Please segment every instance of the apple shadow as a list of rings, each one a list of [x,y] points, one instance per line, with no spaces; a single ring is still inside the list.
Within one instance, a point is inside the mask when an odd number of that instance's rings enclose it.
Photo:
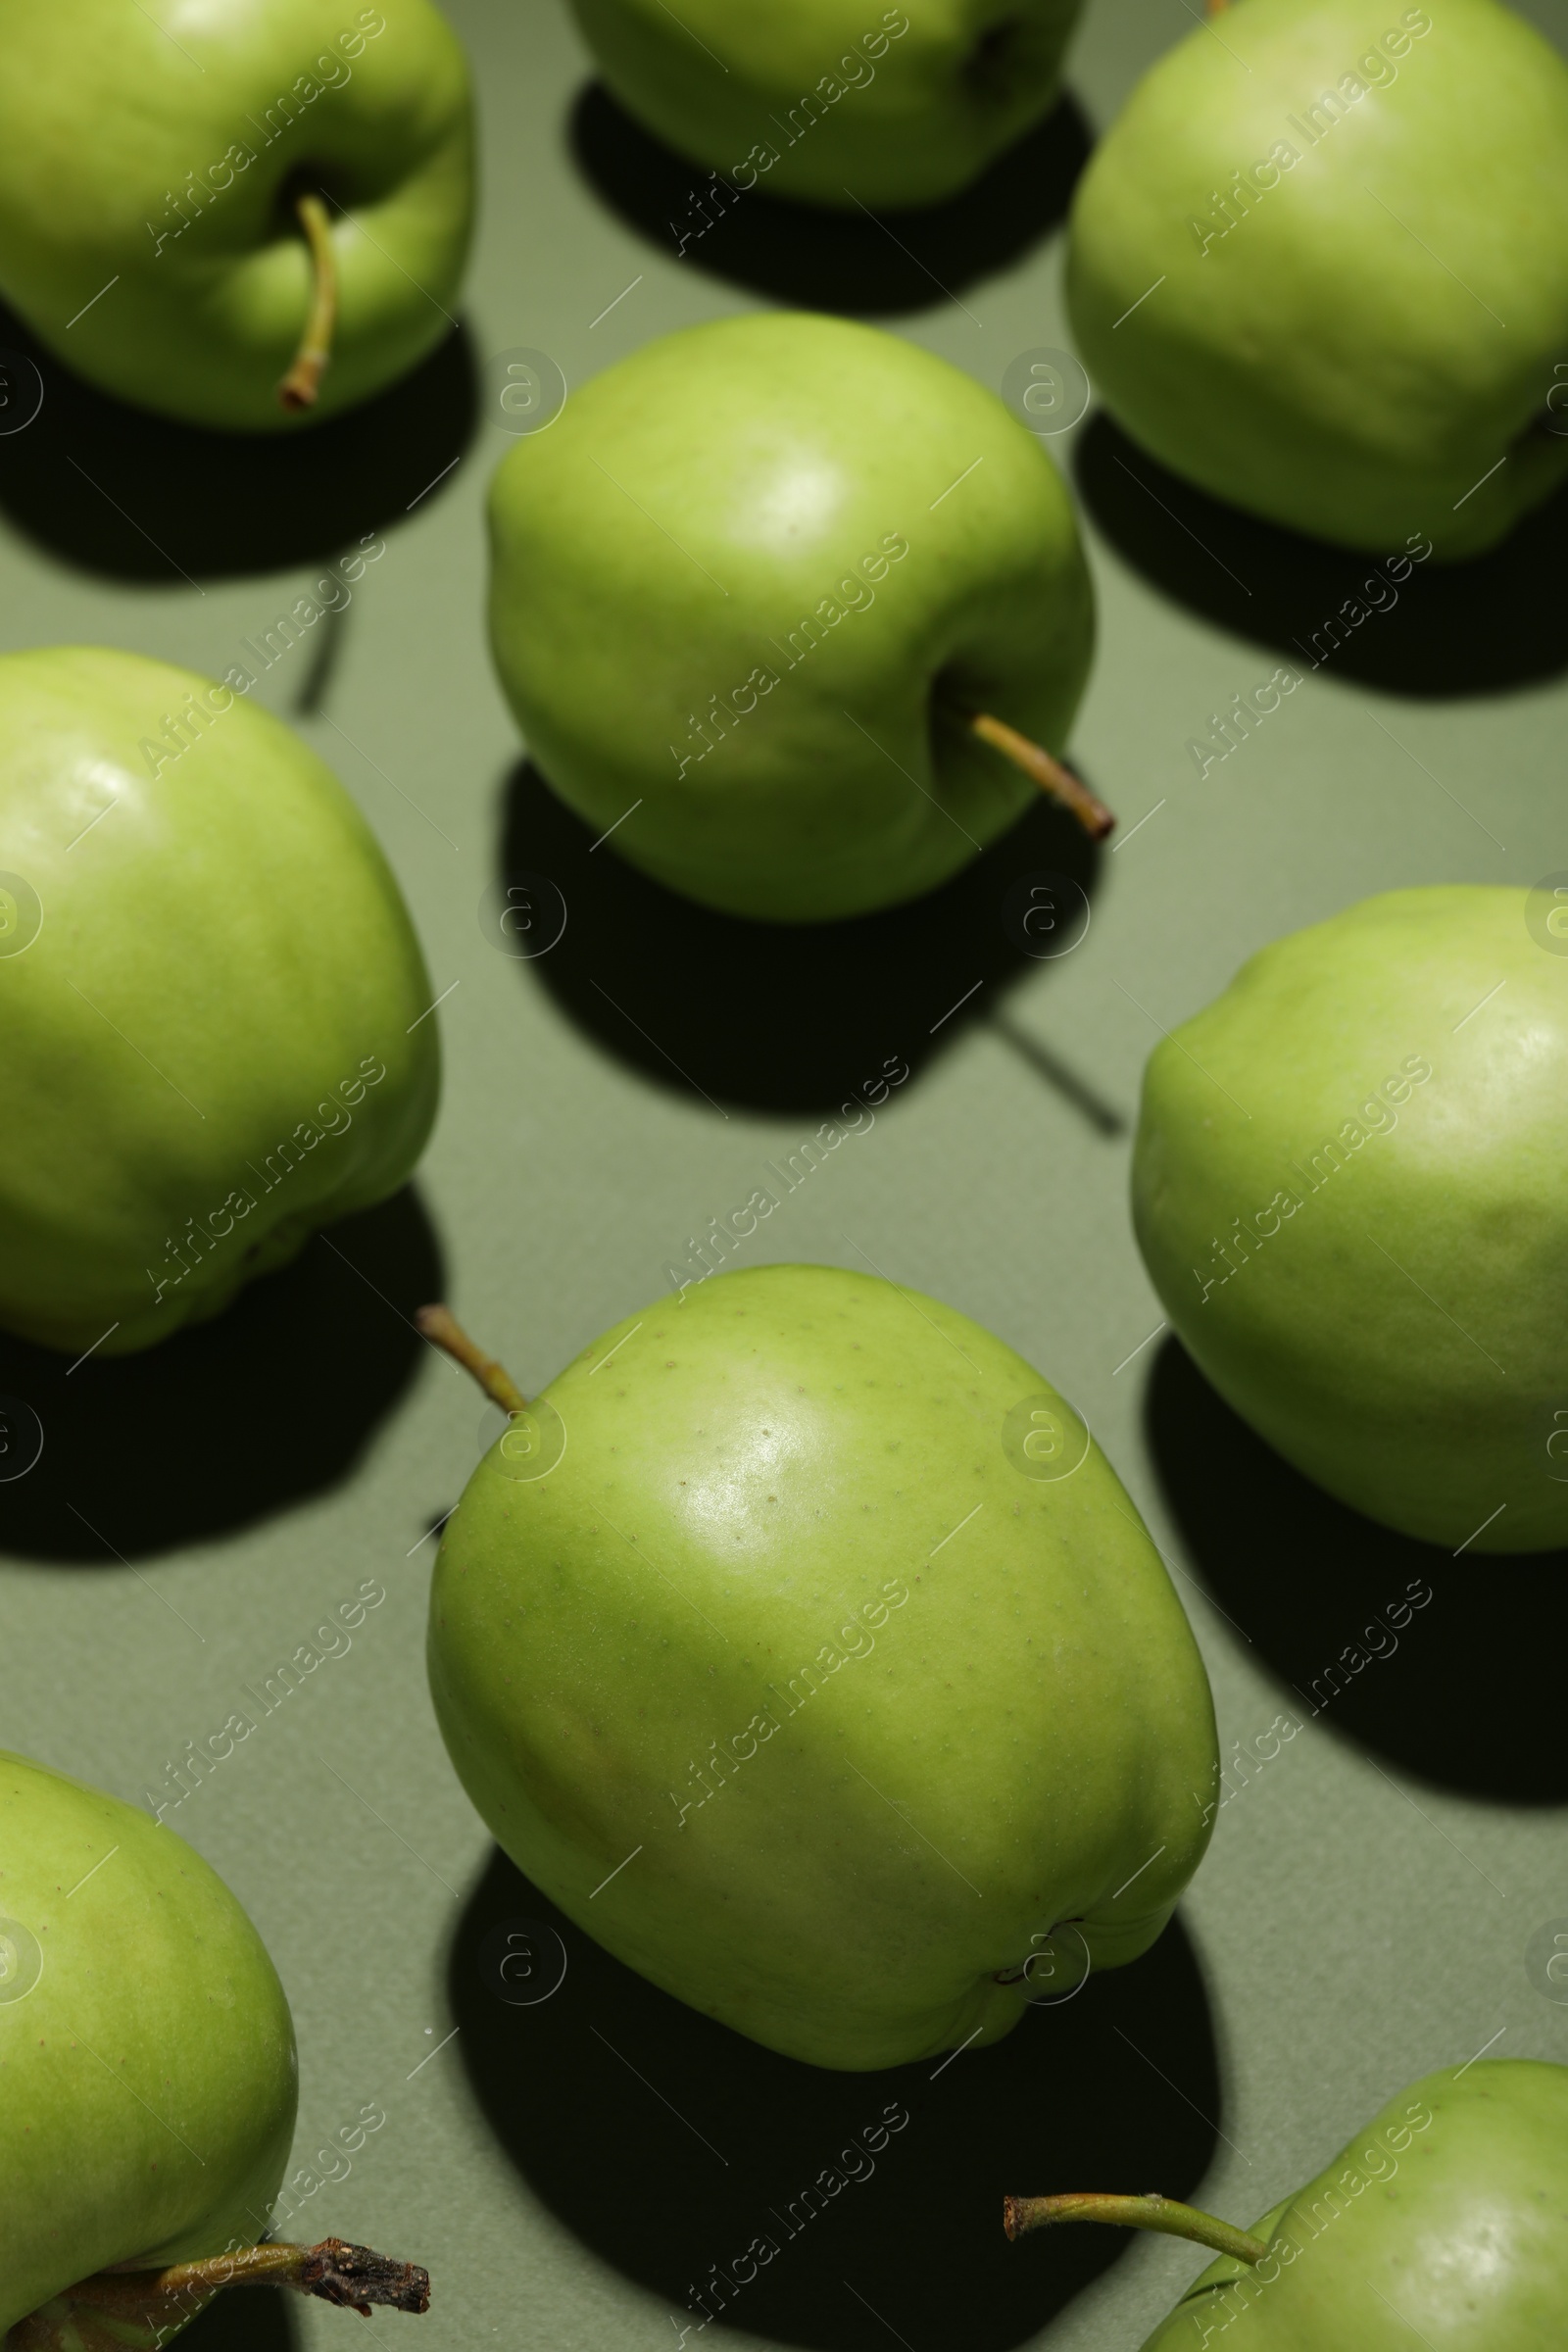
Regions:
[[[1561,1660],[1568,1647],[1568,1554],[1460,1556],[1380,1527],[1307,1481],[1250,1429],[1217,1395],[1177,1341],[1167,1338],[1154,1360],[1145,1400],[1146,1429],[1160,1484],[1198,1576],[1278,1680],[1291,1709],[1398,1768],[1447,1791],[1510,1806],[1558,1806],[1568,1800],[1568,1748],[1561,1736]],[[1413,1587],[1432,1592],[1400,1629],[1390,1623],[1389,1611]]]
[[[547,942],[530,965],[562,1009],[596,1042],[652,1080],[719,1104],[806,1114],[829,1112],[900,1058],[911,1073],[981,1020],[1102,1133],[1121,1133],[1124,1114],[1004,1010],[1007,983],[1049,963],[1028,899],[1032,887],[1054,893],[1063,923],[1086,921],[1102,854],[1069,816],[1041,799],[1010,831],[945,885],[914,902],[856,919],[802,925],[753,922],[700,906],[648,877],[589,832],[525,760],[507,786],[496,906],[528,904],[540,913],[537,933],[508,935],[493,921],[485,936],[516,953],[535,935]]]
[[[177,2336],[182,2352],[299,2352],[303,2341],[294,2317],[295,2296],[288,2290],[260,2286],[230,2288],[217,2298]]]
[[[582,90],[571,113],[570,141],[578,167],[600,197],[624,222],[668,255],[787,306],[858,315],[897,314],[925,310],[1011,264],[1063,220],[1092,141],[1086,119],[1069,95],[967,188],[945,203],[894,212],[891,228],[861,210],[846,211],[770,196],[761,188],[733,194],[726,211],[695,202],[711,176],[641,126],[597,80]]]
[[[29,424],[0,435],[0,513],[53,558],[116,581],[163,585],[287,569],[331,558],[405,514],[466,451],[476,427],[478,391],[471,344],[461,324],[418,368],[375,398],[308,431],[275,435],[210,432],[121,403],[82,380],[38,342],[19,317],[0,304],[0,360],[21,354],[43,378],[43,405]]]
[[[1116,2259],[1126,2240],[1107,2230],[1059,2230],[1009,2245],[1000,2225],[1003,2196],[1097,2184],[1191,2195],[1215,2153],[1221,2100],[1212,2020],[1198,1959],[1178,1921],[1140,1962],[1091,1982],[1060,2007],[1036,2009],[995,2048],[869,2074],[827,2072],[764,2049],[659,1990],[592,1942],[498,1851],[466,1902],[450,1953],[447,1986],[469,2088],[497,2140],[536,2196],[594,2255],[667,2303],[679,2327],[698,2327],[694,2298],[760,2234],[779,2251],[727,2300],[722,2319],[752,2338],[835,2352],[884,2352],[891,2339],[997,2352],[1028,2342]],[[511,2006],[486,1937],[529,1922],[555,1930],[567,1954],[560,1989],[534,2006]],[[852,2152],[891,2107],[908,2118],[875,2155]],[[807,2205],[802,2193],[829,2169],[844,2185]]]
[[[1101,410],[1076,437],[1071,460],[1078,491],[1096,523],[1125,561],[1175,602],[1241,637],[1266,647],[1298,669],[1420,699],[1467,697],[1550,679],[1568,668],[1568,603],[1560,591],[1568,552],[1568,487],[1524,518],[1500,548],[1464,564],[1418,564],[1400,585],[1384,579],[1369,598],[1360,593],[1380,559],[1289,531],[1216,500],[1164,468]],[[1367,615],[1358,622],[1341,613],[1349,599]]]
[[[251,1284],[224,1312],[139,1354],[78,1361],[0,1332],[0,1412],[10,1432],[36,1427],[13,1409],[20,1400],[43,1427],[42,1450],[24,1474],[0,1484],[0,1555],[103,1568],[224,1535],[329,1489],[345,1477],[413,1379],[425,1345],[407,1318],[416,1306],[443,1295],[442,1261],[436,1238],[415,1191],[407,1187],[390,1200],[316,1234],[292,1265]]]

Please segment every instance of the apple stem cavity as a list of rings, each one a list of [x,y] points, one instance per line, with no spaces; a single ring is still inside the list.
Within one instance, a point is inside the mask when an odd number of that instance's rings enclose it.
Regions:
[[[1252,2265],[1260,2262],[1268,2251],[1267,2242],[1202,2211],[1153,2192],[1146,2195],[1120,2195],[1090,2192],[1024,2198],[1009,2196],[1004,2199],[1004,2229],[1009,2240],[1037,2228],[1069,2222],[1090,2222],[1150,2230],[1185,2238],[1215,2252]]]
[[[420,2315],[429,2309],[429,2276],[424,2270],[336,2238],[312,2246],[264,2244],[158,2270],[123,2264],[83,2280],[18,2324],[5,2339],[5,2352],[124,2352],[128,2345],[152,2352],[220,2291],[235,2285],[264,2284],[285,2286],[369,2318],[372,2305]]]
[[[444,1304],[431,1304],[418,1309],[413,1319],[422,1336],[444,1351],[472,1376],[488,1396],[512,1417],[527,1412],[529,1403],[503,1365],[480,1350]]]
[[[296,199],[296,213],[308,244],[312,273],[312,302],[302,338],[290,367],[278,385],[278,399],[284,408],[297,413],[316,405],[321,378],[329,362],[337,309],[337,273],[330,220],[321,198],[307,192]]]
[[[1036,784],[1071,811],[1090,838],[1104,839],[1116,824],[1114,814],[1066,767],[1033,740],[987,712],[971,713],[965,722],[973,733],[1001,753]]]

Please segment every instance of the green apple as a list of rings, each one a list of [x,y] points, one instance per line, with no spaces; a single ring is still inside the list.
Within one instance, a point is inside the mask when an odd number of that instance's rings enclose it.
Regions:
[[[231,686],[117,650],[58,648],[0,657],[0,1062],[9,1112],[0,1131],[0,1325],[62,1351],[140,1349],[220,1309],[248,1279],[288,1261],[317,1228],[396,1192],[414,1165],[434,1117],[440,1055],[425,966],[398,887],[368,828],[333,775],[293,733]]]
[[[0,2345],[11,2352],[156,2352],[225,2285],[284,2282],[331,2303],[425,2310],[429,2283],[423,2271],[331,2239],[315,2248],[257,2243],[289,2156],[297,2104],[297,2059],[287,2000],[264,1945],[233,1895],[191,1848],[149,1815],[9,1751],[0,1751]]]
[[[145,1813],[11,1753],[0,1753],[0,2335],[75,2282],[116,2263],[151,2268],[255,2241],[283,2175],[294,2128],[297,2084],[293,2030],[281,1985],[257,1933],[233,1896],[191,1847]]]
[[[1018,818],[1037,789],[966,722],[985,712],[1054,747],[1066,735],[1086,678],[1093,639],[1092,591],[1067,492],[1039,442],[971,377],[908,343],[875,329],[811,316],[769,314],[728,318],[659,339],[592,380],[548,429],[519,438],[492,484],[491,637],[501,677],[536,760],[562,798],[628,858],[673,888],[725,910],[786,922],[845,916],[917,896],[949,877]],[[1078,802],[1091,830],[1109,825],[1105,811]]]
[[[720,211],[756,188],[837,208],[924,206],[958,192],[1050,109],[1059,90],[1061,59],[1082,0],[913,0],[913,7],[871,8],[854,0],[799,0],[787,9],[755,0],[685,0],[677,16],[656,0],[573,0],[574,13],[613,95],[670,145],[722,178],[704,194]]]
[[[434,1570],[427,1658],[438,1720],[460,1778],[506,1852],[583,1929],[654,1983],[766,2046],[828,2068],[869,2070],[1002,2037],[1039,1994],[1140,1955],[1161,1932],[1203,1851],[1217,1764],[1209,1687],[1191,1631],[1155,1548],[1080,1417],[1022,1358],[960,1313],[892,1283],[823,1267],[777,1265],[728,1273],[653,1303],[594,1343],[529,1406],[436,1309],[422,1327],[478,1372],[513,1419],[469,1479]]]
[[[1562,911],[1549,882],[1537,890],[1446,885],[1381,895],[1272,945],[1247,962],[1226,993],[1156,1047],[1146,1071],[1132,1178],[1138,1244],[1173,1327],[1215,1388],[1281,1454],[1343,1500],[1401,1532],[1454,1548],[1521,1552],[1568,1544],[1568,1396],[1562,1382],[1562,1331],[1568,1315],[1568,1210],[1559,1174],[1568,1098],[1568,942],[1550,928]]]
[[[0,291],[58,357],[109,393],[194,423],[262,432],[349,408],[406,373],[448,333],[472,223],[472,138],[467,66],[456,37],[430,1],[185,0],[179,8],[89,0],[62,10],[0,0]]]
[[[1185,2236],[1222,2251],[1145,2345],[1145,2352],[1181,2352],[1222,2340],[1229,2352],[1394,2352],[1407,2343],[1438,2352],[1557,2352],[1568,2299],[1568,2069],[1545,2061],[1482,2060],[1429,2074],[1397,2094],[1313,2181],[1244,2232],[1163,2197],[1068,2197],[1005,2200],[1007,2234],[1061,2221],[1098,2220]]]
[[[1067,284],[1071,316],[1083,358],[1110,412],[1157,460],[1219,497],[1319,538],[1386,554],[1424,534],[1446,559],[1485,551],[1568,475],[1568,446],[1547,407],[1568,359],[1568,65],[1538,31],[1495,0],[1446,0],[1433,11],[1396,0],[1244,0],[1216,25],[1196,27],[1147,74],[1088,167],[1073,211]]]

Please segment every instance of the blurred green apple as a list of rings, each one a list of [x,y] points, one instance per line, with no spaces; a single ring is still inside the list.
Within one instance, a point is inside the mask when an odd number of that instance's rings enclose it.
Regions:
[[[328,416],[369,397],[415,367],[449,331],[472,223],[472,130],[467,67],[457,39],[430,0],[186,0],[174,11],[86,0],[59,9],[0,0],[0,291],[56,355],[108,393],[190,422],[233,430],[272,430],[304,416]],[[290,368],[295,355],[330,345],[330,362]]]
[[[1568,1203],[1560,1171],[1568,1118],[1568,941],[1548,927],[1563,911],[1545,884],[1539,891],[1480,886],[1424,887],[1376,897],[1262,950],[1215,1002],[1156,1047],[1146,1071],[1133,1170],[1133,1216],[1146,1264],[1177,1334],[1222,1396],[1291,1462],[1346,1502],[1401,1532],[1454,1548],[1517,1552],[1568,1544],[1568,1395],[1563,1383],[1562,1332],[1568,1320]]]
[[[1081,180],[1072,219],[1067,296],[1081,353],[1111,414],[1164,465],[1219,497],[1319,538],[1389,554],[1423,533],[1446,559],[1483,552],[1568,476],[1568,441],[1547,407],[1568,353],[1568,66],[1542,34],[1496,0],[1447,0],[1435,12],[1389,0],[1243,0],[1218,26],[1195,27],[1144,77]]]
[[[812,316],[768,314],[723,319],[660,339],[597,376],[548,428],[520,438],[498,470],[490,496],[492,644],[502,680],[536,761],[564,800],[628,858],[673,888],[731,912],[788,922],[846,916],[918,896],[948,878],[1017,819],[1039,789],[973,727],[977,712],[1053,748],[1066,735],[1086,678],[1093,640],[1093,596],[1071,506],[1055,466],[996,397],[950,364],[883,331]],[[1093,831],[1108,828],[1109,815],[1059,769],[1047,788],[1062,793]]]
[[[720,1275],[608,1331],[529,1406],[437,1309],[420,1326],[479,1373],[513,1419],[473,1474],[444,1536],[434,1575],[427,1656],[438,1721],[461,1779],[505,1850],[582,1928],[657,1984],[767,2046],[828,2068],[870,2070],[1002,2037],[1037,1998],[1138,1956],[1158,1937],[1205,1847],[1218,1761],[1208,1682],[1180,1602],[1131,1502],[1079,1416],[1021,1357],[958,1312],[883,1281],[822,1267],[778,1265]]]
[[[755,188],[836,207],[923,205],[956,194],[1049,110],[1058,93],[1061,60],[1082,0],[920,0],[911,13],[901,6],[874,11],[858,0],[798,0],[786,9],[754,0],[686,0],[676,16],[656,0],[573,0],[574,11],[609,86],[621,103],[679,152],[724,176],[731,202]]]
[[[1425,2076],[1397,2094],[1310,2184],[1273,2209],[1247,2233],[1161,2196],[1067,2196],[1004,2200],[1007,2234],[1066,2221],[1098,2221],[1188,2237],[1221,2251],[1145,2345],[1144,2352],[1187,2352],[1219,2340],[1236,2352],[1397,2352],[1406,2343],[1437,2352],[1558,2352],[1568,2299],[1568,2068],[1543,2061],[1475,2060]]]
[[[403,899],[370,831],[334,776],[287,727],[229,687],[122,652],[63,647],[0,658],[0,1064],[9,1110],[0,1135],[0,1325],[63,1351],[138,1349],[219,1310],[248,1279],[288,1261],[318,1227],[387,1197],[412,1171],[435,1114],[440,1055],[427,975]]]

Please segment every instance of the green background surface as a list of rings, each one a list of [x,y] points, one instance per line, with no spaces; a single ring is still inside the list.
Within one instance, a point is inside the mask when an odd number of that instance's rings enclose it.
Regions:
[[[1132,2348],[1201,2264],[1194,2248],[1090,2231],[1008,2247],[999,2226],[1004,2191],[1162,2187],[1247,2222],[1301,2181],[1409,2077],[1479,2053],[1568,2059],[1568,2015],[1532,1983],[1530,1939],[1568,1911],[1564,1565],[1429,1553],[1340,1513],[1260,1451],[1176,1356],[1132,1245],[1125,1187],[1140,1070],[1155,1035],[1207,1001],[1259,944],[1378,889],[1432,880],[1531,881],[1565,866],[1563,504],[1481,572],[1422,577],[1202,781],[1186,745],[1354,588],[1363,567],[1191,500],[1093,417],[1060,441],[1083,498],[1102,639],[1072,749],[1123,822],[1092,880],[1092,926],[1068,956],[1032,962],[1007,946],[1003,901],[1021,874],[1088,871],[1079,845],[1044,814],[956,892],[839,939],[706,926],[589,848],[526,780],[482,637],[482,495],[508,438],[486,416],[486,362],[520,345],[547,351],[573,384],[657,332],[760,302],[807,299],[814,279],[994,386],[1019,353],[1064,344],[1058,215],[1069,117],[945,225],[894,223],[941,287],[871,224],[725,223],[677,259],[661,205],[640,228],[612,190],[648,173],[636,139],[592,104],[575,149],[571,122],[592,69],[556,6],[460,0],[483,115],[482,227],[465,314],[480,407],[468,438],[451,359],[289,470],[238,444],[206,452],[50,382],[39,423],[0,444],[0,551],[8,645],[97,639],[219,673],[360,532],[385,528],[385,557],[257,690],[332,762],[380,834],[412,903],[442,1004],[447,1095],[413,1203],[340,1231],[215,1328],[130,1365],[80,1368],[0,1342],[0,1389],[41,1414],[44,1460],[0,1496],[0,1740],[136,1802],[206,1736],[368,1579],[386,1599],[169,1818],[236,1890],[268,1942],[294,2005],[304,2077],[297,2165],[373,2101],[387,2120],[290,2233],[358,2237],[430,2266],[432,2315],[374,2323],[386,2340],[650,2352],[677,2342],[685,2282],[727,2261],[892,2101],[909,2121],[733,2306],[734,2332],[832,2352]],[[875,1267],[951,1301],[1003,1336],[1073,1397],[1127,1482],[1175,1571],[1213,1680],[1231,1789],[1210,1855],[1163,1944],[990,2051],[872,2079],[816,2076],[738,2042],[638,1984],[568,1928],[566,1982],[532,2007],[496,1998],[478,1956],[487,1932],[552,1912],[500,1863],[445,1761],[423,1684],[429,1525],[454,1503],[496,1416],[403,1319],[436,1284],[528,1389],[667,1284],[666,1267],[887,1054],[917,1063],[912,1081],[779,1207],[753,1253]],[[1087,124],[1104,123],[1146,63],[1189,27],[1183,0],[1094,0],[1068,77]],[[352,2341],[353,2318],[261,2294],[207,2317],[187,2341],[256,2352]],[[569,907],[561,948],[537,962],[497,954],[483,922],[500,872],[546,873]],[[1317,1714],[1309,1686],[1413,1580],[1433,1597]],[[1299,1727],[1270,1763],[1235,1766],[1283,1712]]]

